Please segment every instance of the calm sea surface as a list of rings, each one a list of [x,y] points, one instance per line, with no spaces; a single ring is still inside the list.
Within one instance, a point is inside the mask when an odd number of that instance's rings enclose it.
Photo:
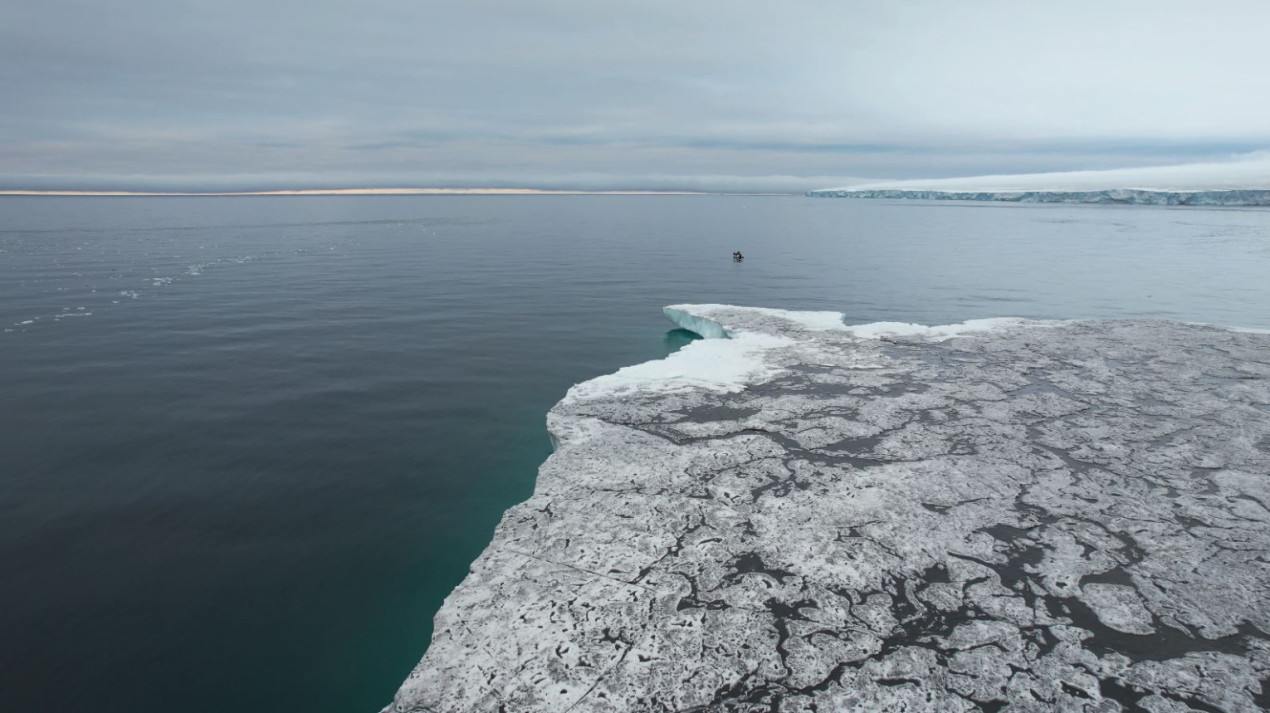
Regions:
[[[0,711],[371,712],[384,705],[428,644],[433,613],[486,543],[503,509],[530,494],[537,466],[549,451],[543,415],[571,384],[631,363],[663,356],[684,341],[659,315],[663,304],[696,301],[844,311],[852,322],[895,320],[941,323],[986,316],[1164,318],[1270,328],[1270,211],[942,204],[766,197],[493,197],[0,199]]]

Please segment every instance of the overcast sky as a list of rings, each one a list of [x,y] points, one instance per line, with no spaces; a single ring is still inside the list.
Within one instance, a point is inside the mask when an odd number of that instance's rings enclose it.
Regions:
[[[0,188],[234,188],[432,185],[800,190],[869,178],[886,179],[1103,168],[1220,160],[1270,146],[1270,1],[1112,1],[721,2],[684,0],[519,2],[380,0],[335,3],[322,0],[3,0],[0,4]]]

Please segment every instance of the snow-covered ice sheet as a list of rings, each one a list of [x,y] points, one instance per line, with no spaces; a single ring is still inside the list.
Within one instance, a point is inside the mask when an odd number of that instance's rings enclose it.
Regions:
[[[506,512],[489,546],[437,615],[432,644],[388,710],[560,712],[673,711],[1259,711],[1270,701],[1270,359],[1270,335],[1167,322],[979,320],[940,327],[886,323],[848,327],[838,315],[711,305],[676,305],[666,310],[673,323],[709,335],[668,357],[578,385],[547,416],[556,451],[542,466],[532,498]]]

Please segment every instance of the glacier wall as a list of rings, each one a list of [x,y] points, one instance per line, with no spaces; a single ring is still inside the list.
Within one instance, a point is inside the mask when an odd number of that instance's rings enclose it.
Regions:
[[[1270,206],[1270,190],[1253,189],[1245,190],[1173,191],[1138,189],[1117,189],[1086,191],[959,191],[892,189],[828,189],[806,192],[807,196],[825,198],[900,199],[1013,202],[1018,203],[1068,203],[1191,206]]]

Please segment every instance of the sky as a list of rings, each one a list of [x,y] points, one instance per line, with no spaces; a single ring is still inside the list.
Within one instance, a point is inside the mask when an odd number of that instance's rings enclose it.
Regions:
[[[870,181],[1224,162],[1270,148],[1270,3],[1263,0],[1009,2],[993,0],[877,2],[615,1],[250,0],[1,0],[0,5],[0,188],[199,190],[391,186],[457,186],[754,191],[796,191]]]

